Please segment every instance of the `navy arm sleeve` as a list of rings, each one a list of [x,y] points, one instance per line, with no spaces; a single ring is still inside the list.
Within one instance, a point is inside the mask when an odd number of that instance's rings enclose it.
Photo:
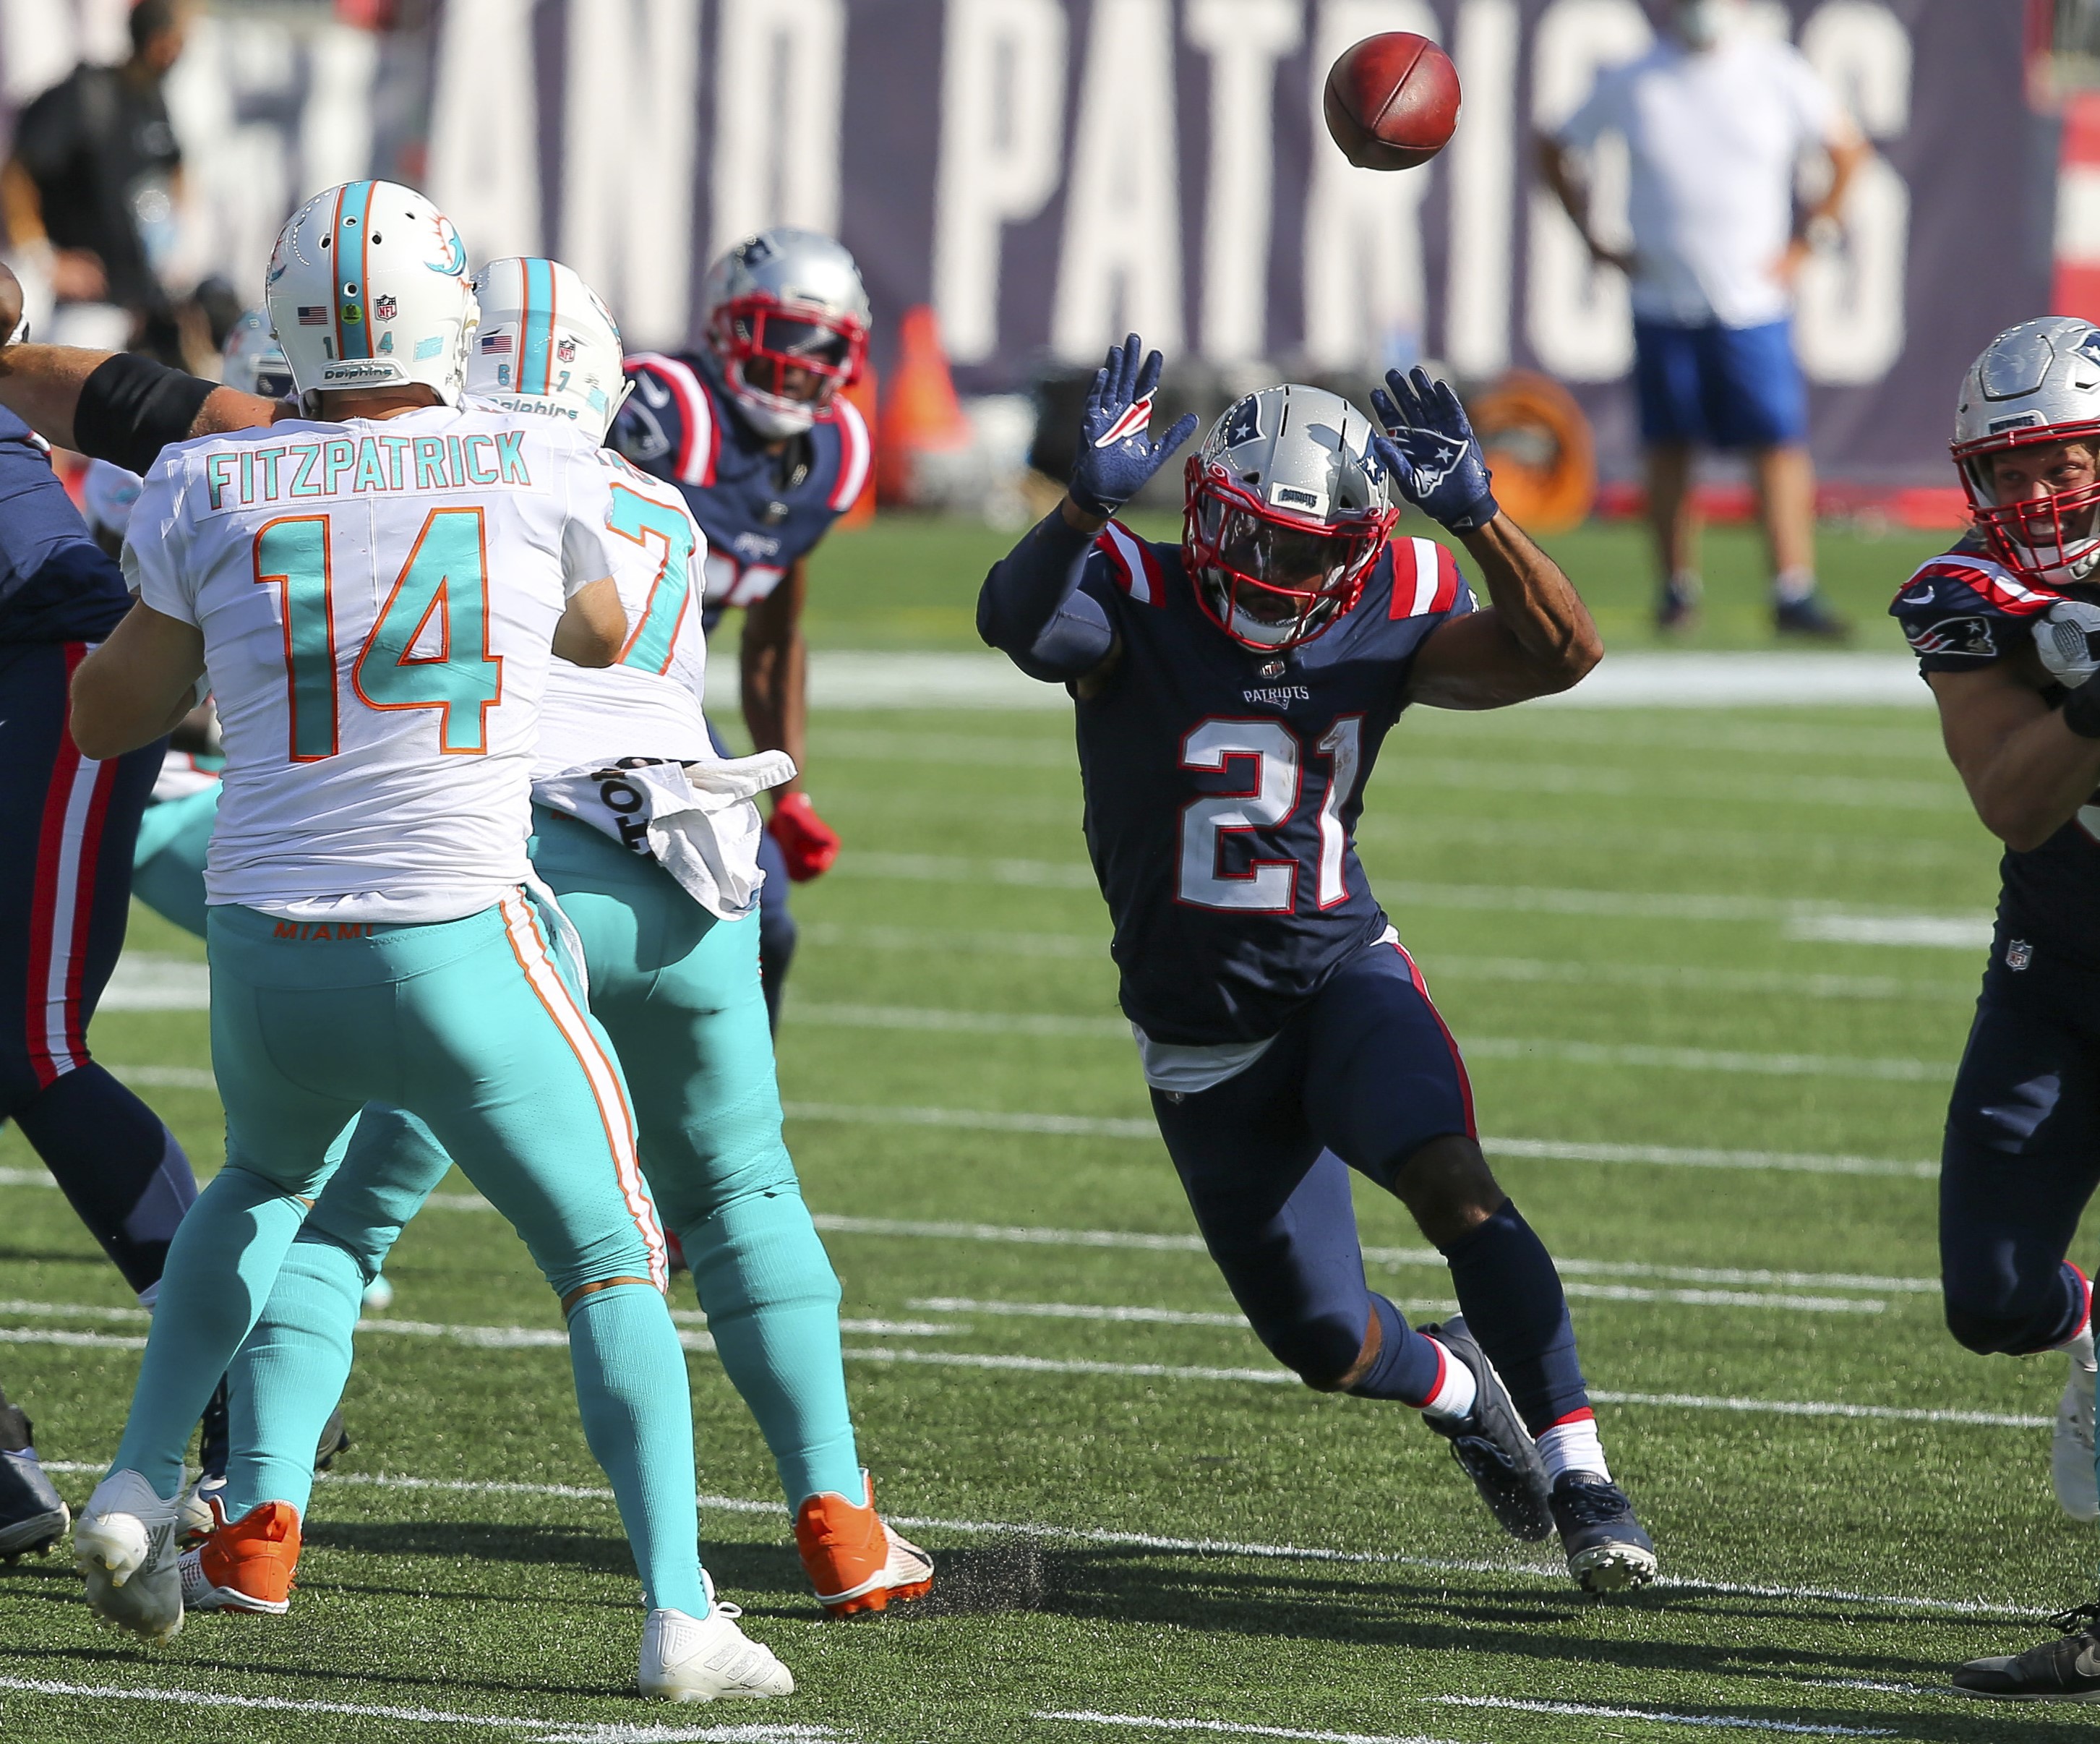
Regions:
[[[217,385],[135,354],[117,353],[96,367],[83,382],[73,415],[74,436],[81,452],[143,475],[149,471],[164,447],[187,440],[200,410]]]
[[[1048,682],[1071,682],[1094,669],[1108,656],[1114,645],[1114,630],[1101,603],[1078,586],[1095,539],[1065,523],[1061,507],[1030,530],[1008,554],[990,571],[981,591],[976,620],[981,637],[989,644],[1001,650],[1027,675]]]

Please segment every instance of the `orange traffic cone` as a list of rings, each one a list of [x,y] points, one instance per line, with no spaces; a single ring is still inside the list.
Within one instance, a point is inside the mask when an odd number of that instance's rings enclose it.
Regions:
[[[883,406],[876,455],[879,492],[884,501],[908,502],[911,494],[915,461],[920,453],[952,451],[967,447],[972,439],[971,427],[957,398],[940,338],[937,316],[930,307],[920,305],[906,311],[899,323],[898,350],[888,395]]]

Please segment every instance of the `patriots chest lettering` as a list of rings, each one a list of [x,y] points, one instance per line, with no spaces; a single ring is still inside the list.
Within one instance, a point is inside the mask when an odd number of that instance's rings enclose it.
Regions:
[[[1310,746],[1284,721],[1267,719],[1207,719],[1189,731],[1180,743],[1180,767],[1189,772],[1222,772],[1236,783],[1228,791],[1206,793],[1188,802],[1181,810],[1175,900],[1190,906],[1225,911],[1285,913],[1296,909],[1300,861],[1285,837],[1289,825],[1303,814],[1308,773],[1317,785],[1316,907],[1326,910],[1348,898],[1346,867],[1348,837],[1342,815],[1361,772],[1364,717],[1359,713],[1339,716]],[[1229,863],[1235,841],[1246,863],[1236,869]]]

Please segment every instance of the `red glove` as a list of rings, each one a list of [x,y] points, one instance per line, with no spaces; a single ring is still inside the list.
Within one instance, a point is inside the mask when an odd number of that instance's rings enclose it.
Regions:
[[[807,796],[798,791],[785,796],[775,806],[767,828],[783,851],[790,879],[798,883],[812,880],[830,868],[838,856],[841,846],[840,837],[818,816]]]

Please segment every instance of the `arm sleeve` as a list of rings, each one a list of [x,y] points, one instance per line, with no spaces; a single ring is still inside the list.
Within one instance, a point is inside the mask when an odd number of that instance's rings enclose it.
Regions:
[[[179,494],[172,464],[156,464],[147,477],[133,510],[121,560],[126,582],[143,603],[167,616],[194,625],[198,622],[193,598],[184,582],[184,567],[178,563],[173,549],[178,535]]]
[[[118,352],[96,367],[83,382],[73,414],[73,436],[82,452],[142,475],[152,467],[164,447],[187,440],[201,408],[217,385],[135,354]]]
[[[611,532],[611,472],[594,453],[562,451],[569,480],[562,533],[563,593],[569,598],[593,582],[618,575],[623,545],[632,550],[631,543]]]
[[[1064,682],[1081,678],[1105,659],[1114,645],[1114,629],[1101,603],[1079,586],[1094,543],[1093,538],[1068,526],[1060,509],[1037,525],[989,572],[980,594],[977,620],[979,634],[987,643],[1004,651],[1025,673],[1045,682]]]

